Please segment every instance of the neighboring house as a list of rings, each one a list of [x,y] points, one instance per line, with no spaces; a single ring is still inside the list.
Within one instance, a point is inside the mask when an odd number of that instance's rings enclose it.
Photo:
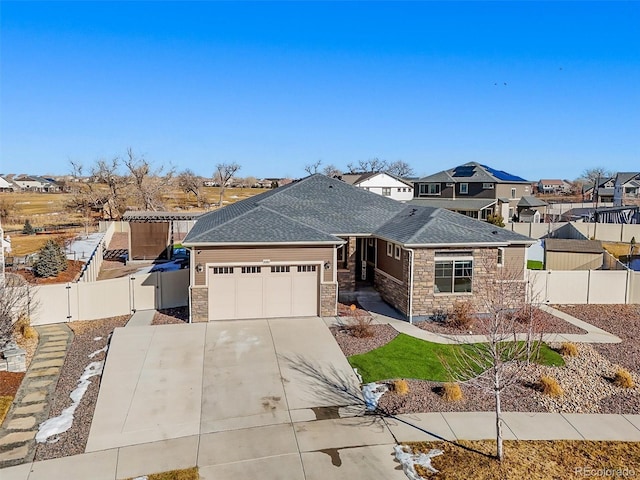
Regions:
[[[507,221],[511,220],[517,211],[517,204],[522,196],[531,195],[531,183],[521,177],[474,162],[470,162],[420,179],[414,184],[414,200],[410,203],[418,205],[432,205],[438,207],[443,207],[474,218],[485,220],[491,214],[499,214]]]
[[[624,206],[627,201],[637,201],[640,197],[640,172],[620,172],[615,176],[614,187],[614,195],[613,200],[614,206]]]
[[[606,203],[613,202],[615,182],[615,177],[601,178],[596,189],[596,195],[594,195],[594,184],[585,184],[583,187],[583,197],[585,201],[597,201]]]
[[[0,176],[0,192],[12,192],[16,189],[13,183],[8,181],[4,178]]]
[[[545,263],[545,270],[587,270],[602,269],[604,258],[604,249],[601,242],[596,240],[558,239],[552,238],[544,239]]]
[[[570,193],[572,188],[570,183],[564,180],[558,179],[540,179],[537,185],[538,192],[542,194],[566,194]]]
[[[515,272],[514,279],[521,284],[524,299],[525,251],[535,241],[522,235],[439,208],[406,205],[318,173],[286,186],[268,191],[201,216],[183,241],[183,246],[191,249],[190,305],[192,321],[273,317],[336,316],[338,297],[347,297],[362,286],[374,286],[386,301],[409,318],[430,315],[439,310],[449,310],[457,300],[475,300],[501,272]]]
[[[548,207],[548,204],[538,198],[531,196],[522,196],[517,205],[517,217],[519,222],[528,223],[540,223],[541,219],[544,219],[543,215]]]
[[[414,188],[412,183],[397,176],[386,172],[371,172],[359,174],[345,174],[338,178],[349,184],[392,199],[403,202],[409,201],[414,197],[413,192]]]
[[[60,186],[53,180],[38,176],[31,176],[23,175],[13,179],[14,183],[20,187],[22,191],[45,192],[50,193],[60,191]]]

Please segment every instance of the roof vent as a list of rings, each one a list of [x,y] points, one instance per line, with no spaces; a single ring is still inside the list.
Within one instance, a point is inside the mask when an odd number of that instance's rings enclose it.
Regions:
[[[492,234],[497,235],[498,233],[498,231],[497,230],[493,230],[492,233]]]

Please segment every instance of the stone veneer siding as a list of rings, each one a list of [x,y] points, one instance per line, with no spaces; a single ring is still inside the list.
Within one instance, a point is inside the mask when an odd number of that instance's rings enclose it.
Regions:
[[[384,300],[405,315],[408,315],[408,302],[409,298],[408,291],[408,286],[406,282],[400,281],[376,268],[374,276],[374,286]]]
[[[324,283],[320,285],[320,316],[325,317],[333,316],[337,315],[336,307],[337,301],[337,284],[324,284]]]
[[[343,291],[355,291],[356,281],[356,237],[349,237],[345,246],[347,250],[347,264],[346,268],[342,265],[340,265],[337,274],[339,289]]]
[[[195,323],[198,322],[208,322],[208,287],[191,287],[191,321]]]

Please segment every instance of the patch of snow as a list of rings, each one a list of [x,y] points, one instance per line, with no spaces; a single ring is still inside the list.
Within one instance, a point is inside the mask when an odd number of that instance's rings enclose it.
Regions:
[[[67,407],[59,416],[51,418],[40,424],[36,439],[37,443],[44,443],[51,437],[66,432],[72,425],[75,411],[87,389],[90,384],[89,378],[102,374],[104,364],[103,360],[98,362],[92,362],[86,367],[78,382],[78,386],[71,392],[70,397],[72,401],[71,406]],[[54,443],[59,439],[57,437],[48,443]]]
[[[98,341],[102,339],[104,337],[98,336],[100,337],[96,337],[92,340],[97,341]]]
[[[91,358],[95,357],[98,354],[102,352],[106,352],[108,349],[108,345],[105,345],[104,347],[89,354],[88,357]]]
[[[353,368],[355,374],[358,379],[359,383],[362,384],[363,380],[362,376],[359,373],[357,369],[358,368]]]
[[[386,385],[373,382],[362,386],[362,391],[365,403],[366,409],[369,411],[375,411],[377,408],[378,402],[384,393],[388,391],[388,387]]]
[[[439,449],[432,449],[427,453],[414,454],[410,452],[409,447],[402,445],[396,445],[394,448],[395,457],[400,463],[406,476],[411,480],[423,480],[423,477],[418,474],[415,469],[415,465],[420,465],[433,473],[437,473],[440,472],[431,465],[431,458],[444,454],[443,451]]]

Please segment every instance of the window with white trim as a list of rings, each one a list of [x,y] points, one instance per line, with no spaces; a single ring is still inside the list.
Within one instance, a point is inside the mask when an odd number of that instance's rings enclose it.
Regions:
[[[385,196],[391,196],[391,188],[389,187],[383,187],[382,190],[382,195]]]
[[[497,252],[497,265],[501,267],[504,265],[504,259],[505,249],[502,247],[498,247]]]
[[[233,274],[234,272],[234,268],[232,267],[213,267],[213,274],[217,275],[224,274]]]
[[[459,193],[462,194],[468,194],[468,183],[460,183],[459,186]]]
[[[392,257],[393,257],[393,243],[389,242],[387,242],[387,256]]]
[[[473,258],[457,257],[447,258],[444,256],[435,258],[435,293],[468,293],[472,292],[473,267]]]
[[[419,195],[421,196],[436,195],[440,195],[440,183],[428,183],[424,184],[420,184],[419,187]]]
[[[290,271],[290,266],[278,265],[274,266],[271,266],[271,273],[289,273]]]
[[[315,265],[300,265],[298,266],[297,267],[297,271],[300,272],[316,272],[317,266]]]
[[[250,266],[246,267],[242,267],[241,273],[244,274],[252,274],[261,273],[261,267],[259,266]]]
[[[511,188],[511,197],[509,198],[516,198],[516,188]]]
[[[485,189],[494,189],[494,184],[492,183],[483,183],[482,188]]]
[[[394,245],[394,257],[399,260],[401,257],[401,249],[399,245]]]

